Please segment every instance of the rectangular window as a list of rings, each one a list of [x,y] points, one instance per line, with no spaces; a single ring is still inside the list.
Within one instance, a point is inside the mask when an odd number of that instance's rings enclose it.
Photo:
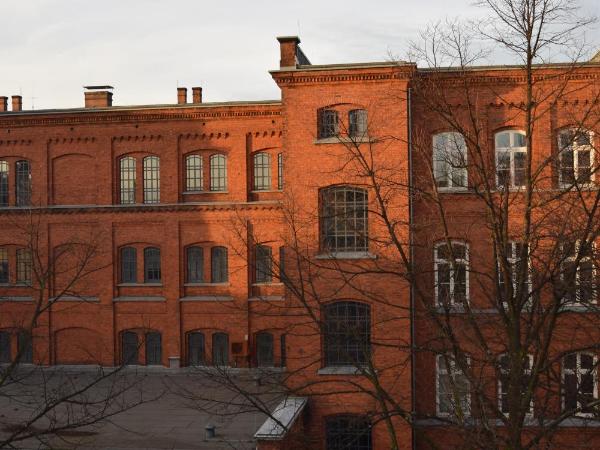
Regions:
[[[326,422],[326,450],[371,450],[372,446],[371,425],[368,419],[360,416],[341,415],[328,418]]]
[[[131,247],[123,247],[120,252],[121,260],[121,283],[137,283],[137,252],[135,248]]]
[[[528,249],[526,245],[520,242],[511,241],[506,244],[505,252],[506,262],[506,268],[502,262],[500,254],[498,258],[498,272],[499,294],[498,298],[503,302],[505,308],[508,307],[507,302],[507,298],[516,298],[517,294],[520,294],[522,299],[526,295],[526,302],[529,301],[529,295],[531,291],[531,273],[529,265]],[[508,297],[509,293],[506,283],[507,278],[512,289],[512,297]],[[525,278],[521,280],[519,278],[523,270],[525,273]],[[526,261],[522,260],[522,255],[527,255]],[[526,263],[526,267],[522,266]],[[509,272],[505,273],[506,269]]]
[[[594,157],[594,149],[592,143],[592,133],[585,130],[566,130],[559,133],[559,185],[564,188],[568,188],[576,183],[580,185],[585,185],[591,183],[594,177],[594,169],[593,165]]]
[[[368,250],[368,211],[367,190],[345,186],[335,186],[322,191],[321,225],[322,243],[323,250],[331,252],[364,252]]]
[[[188,247],[186,251],[187,255],[187,282],[192,283],[199,283],[203,282],[203,259],[204,257],[203,252],[203,248],[194,246],[195,247]]]
[[[31,206],[31,167],[29,161],[23,160],[16,162],[16,206]]]
[[[450,247],[445,243],[440,243],[435,246],[434,254],[436,293],[438,305],[442,307],[447,307],[468,301],[469,263],[468,247],[465,243],[457,242],[452,242]]]
[[[368,305],[356,302],[336,302],[323,307],[324,356],[324,366],[349,366],[354,367],[366,364],[370,357],[371,352],[370,337],[370,309]]]
[[[8,182],[9,167],[8,162],[4,161],[0,161],[0,207],[4,207],[9,205],[9,180]]]
[[[159,203],[160,201],[160,161],[159,157],[153,156],[143,158],[143,171],[144,193],[144,203],[148,204]]]
[[[203,190],[203,161],[201,155],[190,155],[186,157],[186,191],[191,192],[197,192]]]
[[[17,283],[22,284],[31,284],[31,276],[32,262],[31,251],[28,249],[18,249],[16,253],[17,271]]]
[[[338,136],[339,132],[338,117],[338,111],[331,109],[320,109],[318,112],[318,138],[321,139]]]
[[[367,111],[363,109],[358,109],[349,111],[349,137],[363,137],[367,135]]]
[[[598,397],[597,388],[597,378],[596,373],[597,359],[595,355],[586,353],[573,353],[563,357],[563,410],[568,411],[575,411],[578,416],[593,416],[598,407],[589,406],[596,401]]]
[[[144,263],[145,275],[144,279],[145,283],[159,283],[161,280],[161,268],[160,253],[160,249],[152,247],[144,249]]]
[[[510,375],[509,359],[507,355],[502,355],[499,359],[499,371],[500,377],[498,381],[499,385],[498,387],[499,393],[499,408],[503,414],[509,414],[509,397]],[[529,377],[531,374],[531,370],[533,363],[533,355],[527,355],[523,362],[523,374],[521,382],[521,393],[527,392],[527,388],[529,383]],[[533,401],[532,399],[530,406],[528,415],[533,415]]]
[[[21,331],[18,335],[18,348],[20,356],[19,361],[20,363],[29,364],[33,364],[33,348],[31,335],[25,331]]]
[[[261,152],[256,154],[255,154],[253,159],[254,163],[254,190],[271,190],[271,159],[268,153]]]
[[[8,252],[6,248],[0,248],[0,283],[5,284],[9,284],[9,273],[8,256]]]
[[[228,257],[227,248],[223,247],[213,247],[211,250],[211,283],[224,283],[228,281]]]
[[[283,161],[283,154],[279,152],[278,157],[278,190],[283,190],[284,183],[283,172],[284,168]]]
[[[593,258],[595,249],[593,245],[588,244],[582,245],[581,241],[576,241],[575,244],[568,245],[564,244],[562,249],[564,257],[561,267],[561,278],[563,285],[564,299],[565,305],[578,306],[583,306],[595,303],[596,299],[595,288],[595,267]]]
[[[467,377],[456,362],[451,356],[441,355],[437,355],[437,414],[441,416],[451,416],[460,420],[470,416],[470,384]],[[469,364],[468,360],[464,363]]]
[[[255,283],[270,283],[272,280],[272,251],[270,247],[262,245],[257,245],[255,248]]]
[[[135,204],[136,178],[136,160],[131,157],[125,157],[120,159],[119,163],[120,167],[120,204]]]
[[[467,188],[467,148],[464,138],[460,133],[450,132],[446,132],[433,135],[433,169],[435,181],[438,188]]]
[[[227,191],[227,173],[226,156],[219,154],[210,156],[210,191]]]
[[[157,332],[151,332],[146,334],[146,365],[162,365],[162,355],[161,334]]]

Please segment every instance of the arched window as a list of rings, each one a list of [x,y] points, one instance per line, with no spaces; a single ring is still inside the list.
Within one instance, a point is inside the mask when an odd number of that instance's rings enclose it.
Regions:
[[[470,383],[468,378],[455,359],[449,355],[438,355],[436,359],[437,385],[437,397],[436,401],[437,407],[437,414],[440,416],[446,416],[461,417],[470,416]],[[469,364],[468,358],[465,364]]]
[[[273,334],[266,332],[259,332],[256,336],[256,353],[257,365],[260,367],[269,367],[274,365],[274,361],[273,350],[274,345]]]
[[[187,283],[199,283],[203,282],[203,273],[204,269],[203,260],[204,259],[203,252],[203,248],[197,246],[193,246],[186,249],[187,271]]]
[[[144,192],[144,203],[151,204],[160,202],[160,158],[156,156],[148,156],[143,159],[143,170]]]
[[[364,109],[356,109],[349,111],[349,133],[348,133],[350,137],[363,137],[367,135],[367,127],[368,123],[367,118],[367,111]]]
[[[509,391],[508,393],[510,382],[510,361],[508,355],[504,354],[498,358],[499,371],[498,388],[499,409],[502,413],[507,414],[509,413]],[[522,380],[521,383],[523,392],[526,392],[533,363],[533,355],[526,355],[522,362],[523,366]],[[533,415],[533,400],[532,400],[529,411],[529,415]]]
[[[9,178],[8,180],[9,172],[9,165],[7,161],[0,161],[0,206],[9,206]]]
[[[562,367],[563,401],[563,411],[581,410],[575,414],[581,416],[593,416],[597,410],[597,406],[592,405],[598,400],[597,371],[597,357],[591,353],[578,352],[567,355],[563,358]]]
[[[162,351],[161,334],[158,332],[149,332],[145,334],[146,343],[146,365],[162,365]]]
[[[229,339],[227,333],[214,333],[212,337],[212,361],[213,365],[220,366],[229,366],[229,356],[228,351],[229,343]]]
[[[188,335],[188,365],[194,366],[205,365],[205,341],[204,334],[200,332],[189,332]]]
[[[213,247],[211,250],[211,283],[224,283],[228,281],[228,255],[226,247],[218,246],[220,247]]]
[[[19,354],[19,363],[28,364],[33,363],[33,345],[31,335],[30,333],[24,330],[21,330],[18,335],[17,339]]]
[[[318,129],[317,131],[318,139],[321,139],[338,136],[339,132],[339,124],[338,113],[335,109],[322,108],[317,111],[317,115]]]
[[[364,364],[368,361],[371,352],[370,339],[370,307],[365,304],[354,302],[336,302],[323,307],[323,316],[325,366],[354,366]]]
[[[203,190],[203,158],[199,155],[188,155],[186,158],[186,191],[191,192],[197,192]]]
[[[371,450],[372,446],[371,425],[368,418],[359,416],[345,415],[337,415],[326,419],[326,450]]]
[[[157,283],[161,281],[161,270],[160,249],[155,247],[149,247],[144,249],[144,263],[145,283]]]
[[[445,132],[433,135],[433,168],[435,181],[438,188],[454,188],[465,189],[467,186],[467,148],[464,138],[461,133],[453,132]]]
[[[135,248],[131,247],[124,247],[120,249],[121,271],[121,283],[137,283],[137,252]]]
[[[450,246],[445,242],[438,243],[435,247],[434,254],[436,297],[438,305],[443,306],[460,305],[468,300],[469,263],[468,246],[464,243],[457,241],[453,241]]]
[[[0,284],[9,284],[9,274],[8,253],[8,249],[0,247]]]
[[[122,342],[122,364],[134,365],[138,364],[139,359],[138,354],[139,346],[137,333],[130,331],[124,331],[121,336]]]
[[[215,154],[210,157],[210,191],[227,191],[227,160],[225,155],[219,154]]]
[[[526,183],[526,162],[527,158],[526,137],[525,133],[521,131],[511,130],[496,133],[495,138],[496,165],[497,185],[500,188],[515,188],[524,187]]]
[[[262,245],[255,245],[255,283],[270,283],[272,280],[272,252],[271,247],[266,246]]]
[[[122,157],[119,162],[120,172],[120,204],[135,204],[136,178],[136,160],[132,157]]]
[[[9,332],[4,331],[0,331],[0,363],[11,363],[11,337]]]
[[[31,166],[29,161],[25,160],[16,161],[16,206],[31,206]]]
[[[30,249],[23,248],[21,249],[17,249],[16,253],[17,273],[17,284],[31,284],[32,258]]]
[[[253,158],[254,164],[254,190],[271,190],[271,159],[269,153],[260,152],[255,154]]]
[[[279,153],[278,156],[278,190],[282,190],[284,186],[283,169],[284,171],[283,157],[283,153]]]
[[[568,129],[560,132],[559,137],[559,185],[564,188],[572,185],[575,183],[582,185],[589,184],[594,178],[594,150],[592,140],[592,133],[585,130]]]
[[[367,190],[348,186],[336,186],[322,190],[321,225],[322,245],[323,251],[336,252],[363,252],[368,250],[368,213]]]

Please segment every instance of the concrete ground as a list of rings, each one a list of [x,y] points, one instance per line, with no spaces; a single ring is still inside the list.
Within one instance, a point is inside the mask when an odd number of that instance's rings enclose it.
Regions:
[[[9,448],[6,441],[10,436],[19,437],[21,430],[30,437],[13,441],[13,448],[102,449],[225,449],[248,450],[256,448],[253,436],[267,416],[248,404],[242,392],[258,394],[266,409],[272,408],[281,398],[277,391],[276,375],[241,370],[224,372],[210,370],[143,368],[131,367],[112,373],[88,367],[62,367],[42,368],[30,366],[19,371],[12,381],[0,386],[0,442],[5,442],[0,447]],[[215,426],[216,436],[208,439],[205,427],[210,424]],[[46,430],[65,426],[69,428],[46,436]],[[46,406],[54,403],[58,405],[49,411],[43,411]],[[98,381],[104,375],[105,379]]]

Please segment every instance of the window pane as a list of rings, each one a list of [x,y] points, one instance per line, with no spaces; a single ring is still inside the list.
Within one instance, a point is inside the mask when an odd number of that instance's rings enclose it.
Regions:
[[[592,168],[591,165],[591,151],[587,150],[583,150],[579,149],[577,153],[577,181],[580,183],[586,183],[591,181]]]
[[[338,114],[336,110],[326,109],[322,109],[318,111],[318,138],[324,138],[333,137],[338,135]]]
[[[256,341],[256,345],[257,365],[260,367],[268,367],[274,365],[273,350],[273,335],[265,332],[257,333]]]
[[[271,190],[271,166],[270,155],[266,153],[261,153],[254,154],[254,190]]]
[[[211,283],[222,283],[227,282],[228,278],[228,262],[227,249],[224,247],[213,247],[211,250]]]
[[[349,113],[349,135],[352,137],[361,137],[367,135],[367,111],[363,109],[358,109],[356,110],[351,110]]]
[[[203,191],[203,161],[201,156],[197,155],[188,155],[186,158],[186,191],[192,192],[195,191]]]
[[[203,365],[205,362],[205,345],[204,334],[200,332],[193,332],[188,334],[188,364],[194,366]]]
[[[122,333],[122,350],[123,364],[138,364],[138,350],[139,346],[138,341],[138,335],[134,332],[127,331]]]
[[[257,245],[255,249],[255,281],[258,283],[268,283],[272,281],[272,251],[270,247],[261,245]]]
[[[210,156],[210,191],[227,191],[227,177],[226,156],[219,154]]]
[[[23,160],[16,162],[16,206],[30,206],[31,202],[31,169],[29,161]]]
[[[215,333],[213,335],[212,342],[213,346],[212,353],[212,359],[213,365],[220,366],[229,366],[228,345],[228,335],[224,333]]]
[[[161,334],[157,332],[151,332],[146,334],[146,365],[158,365],[162,364],[161,339]]]
[[[144,258],[145,280],[146,283],[159,282],[161,281],[161,270],[160,253],[160,249],[152,247],[144,249]]]
[[[137,283],[137,252],[135,248],[129,247],[125,247],[121,249],[121,283]]]
[[[525,186],[526,182],[526,152],[514,152],[514,187],[521,187]]]
[[[120,159],[120,204],[135,204],[136,177],[136,160],[131,157],[125,157]]]
[[[324,250],[335,252],[352,252],[368,250],[368,224],[367,193],[362,189],[344,186],[340,187],[328,188],[322,192],[322,245]]]
[[[33,363],[33,348],[31,336],[28,332],[24,331],[20,331],[18,335],[18,347],[20,354],[19,362],[22,363],[29,364]]]
[[[339,416],[327,419],[326,426],[326,450],[372,450],[371,427],[369,421],[365,418],[354,416]]]
[[[9,283],[9,275],[8,256],[8,252],[6,248],[0,248],[0,283]]]
[[[0,161],[0,206],[8,206],[9,200],[9,183],[8,179],[9,171],[9,167],[8,162],[4,161]]]
[[[282,190],[284,185],[283,172],[283,154],[279,152],[278,157],[278,190]]]
[[[151,204],[160,202],[160,161],[159,157],[153,156],[143,158],[144,196],[144,203]]]
[[[204,258],[203,253],[203,249],[200,247],[188,247],[187,250],[187,281],[191,283],[196,283],[203,282],[203,260]]]
[[[17,283],[30,284],[31,282],[31,274],[32,262],[31,253],[29,249],[18,249],[16,253],[17,271]]]

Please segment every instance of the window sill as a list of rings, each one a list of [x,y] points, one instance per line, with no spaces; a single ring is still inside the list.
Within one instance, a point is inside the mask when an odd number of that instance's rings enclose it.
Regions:
[[[268,190],[252,190],[249,192],[253,194],[270,193],[281,193],[284,191],[279,189],[273,190],[274,189],[270,189]]]
[[[265,296],[257,296],[249,297],[248,300],[250,302],[267,302],[280,301],[284,301],[286,297],[282,296],[271,296],[267,295]]]
[[[0,287],[7,288],[30,288],[32,287],[31,284],[23,283],[13,283],[15,284],[7,283],[0,283]]]
[[[372,143],[376,140],[368,136],[353,137],[347,136],[343,136],[337,135],[339,136],[335,136],[324,138],[320,138],[316,139],[313,143],[317,145],[326,144],[331,144],[360,143]]]
[[[363,375],[363,371],[367,370],[367,368],[362,368],[354,366],[328,366],[320,369],[317,372],[318,375]]]
[[[227,282],[219,282],[215,283],[205,282],[189,282],[184,284],[185,287],[229,287],[231,283]]]
[[[0,298],[0,302],[29,302],[27,303],[33,302],[33,297],[25,296],[1,296]]]
[[[451,194],[458,193],[471,193],[472,191],[467,187],[438,187],[437,189],[439,193],[447,193]]]
[[[363,259],[376,259],[377,257],[376,255],[369,252],[330,252],[332,253],[327,253],[316,255],[315,259],[321,260],[334,259],[341,260],[348,259],[346,260]]]
[[[208,192],[204,190],[198,190],[196,191],[184,191],[183,190],[182,195],[191,195],[204,194]]]
[[[217,302],[232,301],[235,299],[231,296],[218,296],[190,296],[182,297],[178,300],[181,302],[210,302],[212,301]]]
[[[51,302],[72,302],[95,303],[99,303],[100,301],[99,297],[87,296],[83,296],[79,297],[75,296],[62,296],[60,297],[52,297],[48,300]]]
[[[595,302],[588,304],[566,304],[561,306],[560,311],[563,312],[598,312],[598,306]]]
[[[280,282],[255,282],[257,283],[252,283],[252,287],[268,286],[272,286],[276,287],[279,286],[283,286],[284,284]]]
[[[113,302],[165,302],[167,298],[160,296],[120,296],[113,298]]]
[[[117,287],[161,287],[164,285],[161,283],[121,283],[117,284]]]

